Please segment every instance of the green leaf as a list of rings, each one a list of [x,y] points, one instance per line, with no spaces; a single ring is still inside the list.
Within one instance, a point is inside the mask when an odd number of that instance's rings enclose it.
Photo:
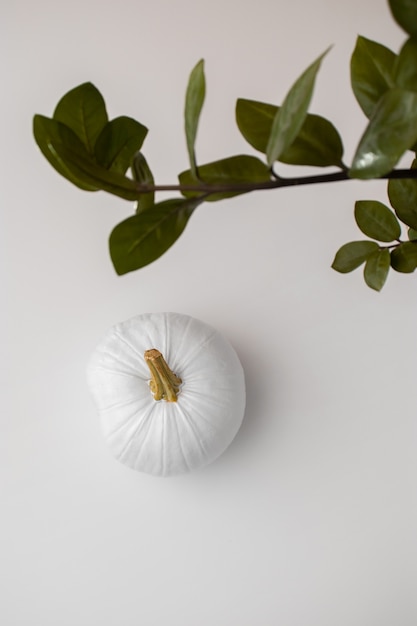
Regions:
[[[408,33],[413,36],[417,36],[417,0],[389,0],[389,4],[394,18],[401,27]]]
[[[188,83],[186,92],[184,116],[186,140],[192,174],[197,175],[197,169],[195,151],[195,143],[200,115],[205,97],[205,87],[204,60],[200,60],[191,72]]]
[[[64,124],[74,131],[84,145],[87,151],[90,155],[94,155],[94,148],[96,140],[108,120],[104,99],[96,87],[89,82],[87,82],[73,89],[63,96],[56,106],[53,116],[54,119]]]
[[[357,201],[355,205],[355,219],[357,224],[363,233],[369,237],[382,242],[390,242],[399,238],[401,234],[401,227],[395,215],[387,206],[380,202],[371,200],[372,201]]]
[[[390,172],[406,150],[410,149],[417,140],[417,93],[398,88],[394,88],[384,94],[376,107],[368,125],[360,141],[354,157],[349,175],[353,178],[366,179],[380,177]]]
[[[109,241],[111,258],[117,274],[121,275],[148,265],[164,254],[174,243],[182,233],[191,215],[201,200],[188,200],[179,198],[167,200],[155,205],[151,210],[144,211],[128,218],[116,226],[112,232]]]
[[[400,244],[399,246],[391,251],[391,265],[394,270],[404,273],[412,273],[417,267],[417,243],[409,241]]]
[[[135,182],[128,178],[116,172],[109,171],[98,165],[87,152],[84,146],[72,130],[56,120],[37,115],[34,119],[34,132],[35,138],[44,155],[57,171],[73,183],[82,189],[91,191],[101,189],[128,200],[136,200],[138,196]]]
[[[408,228],[408,236],[410,241],[417,241],[417,229]]]
[[[364,273],[364,278],[367,285],[371,288],[377,291],[381,290],[385,283],[390,269],[390,253],[386,248],[381,250],[377,250],[368,257],[365,264]]]
[[[390,179],[388,185],[388,194],[391,204],[400,220],[412,228],[417,230],[417,179]],[[417,158],[412,165],[412,169],[417,169]]]
[[[294,165],[306,165],[324,167],[335,165],[340,167],[342,165],[343,145],[338,132],[330,121],[317,115],[307,114],[304,122],[298,135],[286,151],[280,156],[279,161]],[[273,121],[280,107],[269,104],[245,99],[238,99],[236,105],[236,121],[240,131],[250,145],[261,152],[266,153],[268,141],[271,132]]]
[[[338,251],[332,264],[332,268],[341,273],[347,273],[354,270],[364,263],[371,254],[379,249],[378,244],[372,241],[355,241],[343,245]]]
[[[33,131],[36,142],[42,153],[56,171],[72,183],[81,189],[88,191],[98,191],[97,185],[90,182],[87,183],[83,178],[76,175],[57,152],[54,146],[64,144],[70,147],[75,153],[87,158],[89,156],[84,146],[76,134],[70,129],[63,124],[55,120],[39,115],[35,115],[33,121]]]
[[[179,182],[181,186],[196,185],[203,183],[216,187],[221,186],[246,185],[252,183],[261,183],[270,181],[270,175],[269,168],[261,161],[255,157],[248,155],[239,155],[213,162],[200,166],[198,172],[199,176],[198,180],[189,169],[179,175]],[[239,195],[248,192],[244,189],[235,191],[223,191],[215,192],[206,198],[206,201],[215,201]],[[182,191],[183,195],[190,198],[200,195],[205,191]]]
[[[377,104],[386,91],[387,91],[395,85],[393,75],[396,55],[390,50],[381,44],[361,36],[360,35],[357,39],[355,48],[351,58],[350,66],[351,82],[353,92],[361,108],[367,117],[370,118]]]
[[[97,164],[90,158],[84,158],[64,145],[54,144],[54,149],[67,166],[76,177],[88,184],[93,185],[102,190],[127,200],[137,200],[138,196],[138,192],[134,181],[118,173],[107,170]]]
[[[122,116],[112,120],[105,125],[96,141],[94,151],[97,162],[105,168],[117,172],[121,174],[125,174],[135,153],[140,149],[148,132],[147,128],[135,120],[129,117]]]
[[[401,50],[397,59],[395,66],[394,76],[397,86],[410,91],[417,91],[417,38],[411,38],[406,41]]]
[[[139,183],[143,185],[154,185],[154,178],[146,160],[142,153],[138,152],[135,156],[132,162],[132,171],[134,179]],[[139,196],[136,213],[139,213],[154,206],[155,192],[148,192]]]
[[[306,69],[293,85],[286,96],[282,105],[277,112],[273,122],[266,152],[268,164],[272,166],[290,146],[298,134],[305,120],[314,89],[315,80],[323,58],[327,52],[327,49],[323,54]]]
[[[394,71],[394,77],[396,85],[407,90],[417,92],[417,37],[412,37],[407,40],[403,46],[397,58]],[[410,148],[417,153],[417,143]]]

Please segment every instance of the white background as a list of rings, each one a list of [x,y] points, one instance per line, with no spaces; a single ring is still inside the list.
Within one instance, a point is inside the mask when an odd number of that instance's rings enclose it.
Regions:
[[[2,85],[1,178],[2,389],[1,394],[1,582],[0,623],[5,626],[413,626],[417,623],[416,461],[416,277],[392,273],[380,295],[365,286],[359,271],[344,277],[329,269],[336,249],[347,241],[361,237],[352,217],[355,199],[387,200],[384,182],[355,182],[260,193],[200,207],[178,242],[164,257],[141,271],[117,278],[108,256],[107,238],[114,225],[134,212],[134,205],[106,194],[82,192],[57,175],[41,155],[30,134],[33,113],[51,114],[59,98],[71,88],[89,79],[104,93],[110,117],[130,114],[151,129],[143,150],[159,182],[175,182],[176,174],[187,167],[182,116],[185,87],[190,70],[202,56],[206,59],[207,95],[197,145],[200,163],[250,151],[234,124],[234,103],[238,96],[279,104],[293,81],[329,44],[335,44],[321,68],[311,110],[331,119],[343,137],[348,163],[366,122],[349,88],[349,60],[358,33],[398,50],[404,38],[383,0],[257,0],[152,0],[74,0],[70,2],[15,0],[1,10]],[[160,480],[131,471],[113,460],[105,445],[85,380],[85,366],[92,350],[110,325],[139,313],[164,310],[188,313],[216,327],[233,342],[247,374],[248,404],[244,423],[232,446],[215,464],[194,475]]]

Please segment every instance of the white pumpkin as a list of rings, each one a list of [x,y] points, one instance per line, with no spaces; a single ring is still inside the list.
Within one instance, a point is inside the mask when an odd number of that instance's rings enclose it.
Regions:
[[[186,315],[174,313],[153,313],[139,315],[112,328],[97,347],[88,366],[88,383],[100,416],[104,435],[114,455],[119,461],[133,469],[155,475],[167,476],[191,471],[212,462],[227,448],[234,438],[242,422],[245,406],[245,385],[243,369],[236,353],[228,341],[215,329],[201,321]]]

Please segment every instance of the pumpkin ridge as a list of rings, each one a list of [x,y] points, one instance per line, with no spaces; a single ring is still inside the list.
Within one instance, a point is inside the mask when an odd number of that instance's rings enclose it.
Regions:
[[[215,433],[219,432],[219,428],[215,426],[212,416],[206,418],[203,413],[198,408],[194,406],[194,404],[191,399],[188,408],[190,413],[192,413],[195,417],[193,421],[194,425],[197,418],[200,423],[203,423],[209,426],[211,430],[211,432]],[[214,405],[220,409],[224,409],[224,405],[220,403],[220,404]],[[211,401],[211,396],[210,399]]]
[[[218,331],[214,330],[204,338],[202,342],[195,346],[193,350],[184,355],[183,361],[184,363],[183,367],[189,367],[192,363],[195,358],[198,357],[199,352],[208,344],[210,343],[212,339],[218,335]]]
[[[136,408],[134,412],[127,416],[123,418],[123,420],[112,430],[107,431],[109,438],[116,436],[121,431],[128,426],[128,425],[133,419],[137,419],[138,414],[142,409]],[[144,414],[142,418],[139,423],[138,428],[141,428],[148,417],[148,414]],[[100,412],[102,414],[106,412],[106,410]],[[137,428],[134,432],[134,435],[138,430]]]
[[[167,428],[166,423],[167,417],[167,413],[165,405],[163,408],[161,436],[162,441],[161,464],[161,471],[162,475],[166,476],[166,469],[168,464],[167,461],[167,444],[166,440],[167,434]]]
[[[183,420],[187,424],[189,431],[193,436],[200,450],[203,454],[206,459],[208,456],[207,451],[199,434],[193,422],[193,421],[181,407],[179,407]]]
[[[181,441],[180,433],[179,432],[178,421],[174,419],[175,428],[177,436],[178,446],[181,452],[181,454],[186,470],[190,472],[191,468],[186,457]]]
[[[125,430],[129,423],[136,414],[132,415],[119,425],[110,433],[108,433],[108,438],[110,442],[121,433]],[[128,441],[123,448],[119,454],[119,457],[122,457],[135,439],[135,435],[138,433],[138,430],[142,429],[148,420],[148,415],[140,422],[140,429],[136,428],[133,434],[130,436]]]
[[[114,403],[105,407],[106,408],[101,408],[101,413],[104,413],[112,411],[115,409],[123,408],[136,403],[139,403],[140,399],[142,402],[143,400],[142,396],[141,398],[137,397],[138,398],[133,398],[125,402],[120,402]],[[144,407],[139,407],[141,408],[137,410],[142,410],[143,408]]]
[[[136,357],[142,358],[142,356],[141,352],[134,347],[126,338],[126,337],[115,329],[114,331],[114,335],[118,340],[129,348]]]
[[[140,345],[143,346],[137,353],[140,359],[143,360],[143,354],[146,350],[155,346],[164,354],[167,359],[170,357],[169,350],[169,345],[167,345],[165,334],[167,331],[166,326],[163,332],[158,327],[158,320],[159,314],[150,314],[148,322],[152,323],[151,329],[148,329],[146,324],[140,326],[140,330],[141,340]],[[132,328],[134,332],[139,334],[139,330],[136,324],[128,327]],[[134,322],[138,321],[144,316],[140,315],[130,321]],[[167,314],[161,314],[163,320],[165,320],[167,315]]]
[[[167,361],[170,365],[172,368],[172,361],[169,346],[170,348],[171,342],[171,336],[170,329],[168,321],[168,316],[164,314],[164,333],[163,335],[164,339],[163,354],[164,354]]]
[[[95,371],[101,371],[109,374],[113,376],[113,375],[122,376],[120,377],[140,378],[141,380],[145,380],[145,378],[142,378],[139,374],[139,377],[135,372],[131,371],[132,372],[124,371],[120,371],[113,369],[108,368],[103,366],[98,365],[94,367]]]
[[[187,336],[190,330],[190,328],[193,322],[193,318],[191,317],[187,317],[186,323],[182,331],[182,346],[187,340]],[[171,342],[167,341],[168,346],[169,346]]]
[[[129,438],[129,441],[125,445],[119,455],[119,459],[122,459],[124,457],[134,441],[137,440],[137,436],[140,431],[144,429],[146,425],[148,426],[143,439],[142,443],[140,447],[140,452],[137,456],[139,461],[143,449],[144,449],[147,437],[148,437],[151,430],[152,424],[152,415],[154,411],[154,406],[152,406],[150,411],[140,423]]]
[[[208,423],[212,424],[211,418],[204,417],[197,407],[194,406],[195,404],[194,400],[197,400],[197,403],[200,404],[202,399],[208,403],[215,408],[222,410],[224,410],[224,400],[219,402],[216,398],[215,400],[212,395],[199,391],[194,391],[191,389],[187,389],[188,402],[190,409],[193,413],[199,413],[204,421]]]
[[[100,354],[109,357],[113,360],[114,363],[118,363],[126,367],[127,369],[132,370],[133,367],[132,364],[123,359],[118,354],[112,353],[108,348],[106,349],[102,349],[100,350]],[[102,365],[98,365],[94,367],[100,367],[104,368],[106,367]],[[114,372],[113,368],[109,371]]]

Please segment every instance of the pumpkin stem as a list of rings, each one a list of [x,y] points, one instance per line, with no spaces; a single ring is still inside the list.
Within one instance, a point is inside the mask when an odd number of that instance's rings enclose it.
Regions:
[[[176,402],[179,390],[182,380],[174,374],[167,364],[160,351],[156,349],[150,349],[144,352],[144,357],[150,370],[151,375],[150,388],[155,400],[161,400],[163,399],[169,402]]]

